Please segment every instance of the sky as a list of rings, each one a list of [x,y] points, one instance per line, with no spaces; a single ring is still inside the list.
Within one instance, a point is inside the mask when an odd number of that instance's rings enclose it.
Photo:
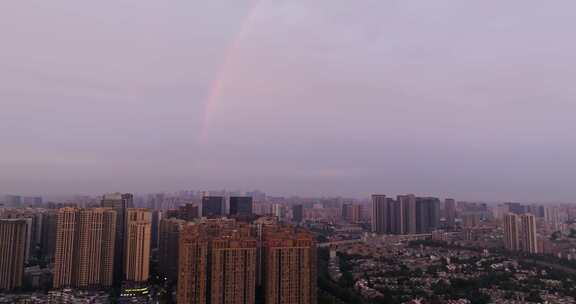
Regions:
[[[576,2],[572,0],[543,1],[381,0],[184,0],[3,1],[0,13],[0,193],[55,195],[73,193],[99,194],[112,191],[149,192],[194,189],[262,190],[281,195],[365,197],[372,193],[436,195],[461,199],[576,202],[576,42],[574,38]]]

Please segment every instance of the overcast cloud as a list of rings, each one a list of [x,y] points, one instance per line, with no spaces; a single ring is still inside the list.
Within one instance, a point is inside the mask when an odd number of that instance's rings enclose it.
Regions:
[[[427,194],[468,199],[546,201],[575,201],[576,169],[576,43],[574,38],[576,2],[572,0],[542,1],[520,0],[491,1],[281,0],[177,0],[25,1],[7,0],[0,5],[0,193],[44,194],[97,193],[116,191],[148,192],[184,189],[260,189],[279,194],[364,196],[374,192]]]

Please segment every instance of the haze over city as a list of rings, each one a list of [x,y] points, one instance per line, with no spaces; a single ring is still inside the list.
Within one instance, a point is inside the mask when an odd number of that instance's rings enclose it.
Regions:
[[[496,1],[303,1],[159,1],[8,1],[0,11],[0,194],[49,194],[172,191],[182,189],[261,189],[273,194],[367,196],[374,192],[431,194],[466,199],[574,202],[575,136],[576,55],[574,1],[543,2],[522,0]]]

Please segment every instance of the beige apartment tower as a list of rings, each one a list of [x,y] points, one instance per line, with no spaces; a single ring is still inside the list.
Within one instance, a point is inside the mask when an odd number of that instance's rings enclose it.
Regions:
[[[178,291],[178,303],[202,304],[206,303],[217,304],[253,304],[256,298],[257,240],[251,236],[251,229],[249,225],[217,220],[203,223],[187,225],[181,233]]]
[[[113,282],[113,271],[115,247],[116,223],[116,211],[104,208],[80,209],[67,207],[59,210],[57,216],[55,262],[53,286],[56,289],[68,287],[81,288],[99,288],[111,286]]]
[[[190,225],[186,225],[183,229],[179,239],[179,263],[177,295],[177,303],[182,304],[192,303],[195,304],[205,304],[207,296],[207,281],[208,249],[208,238],[198,226]]]
[[[126,226],[124,255],[124,279],[130,282],[146,282],[149,277],[150,251],[151,239],[151,212],[146,209],[131,208],[126,210]]]
[[[520,228],[518,219],[518,215],[509,213],[504,216],[504,244],[506,249],[512,251],[516,251],[520,250],[520,245],[519,232]]]
[[[533,254],[538,253],[538,249],[536,227],[536,217],[532,214],[524,214],[520,216],[520,242],[521,250],[524,252]]]
[[[312,234],[299,228],[278,226],[267,226],[263,232],[263,280],[264,300],[266,304],[313,304],[317,303],[317,293],[316,246],[315,239]]]
[[[27,227],[27,221],[20,219],[0,219],[0,291],[9,291],[21,287],[23,278],[24,268],[24,261],[26,245]]]

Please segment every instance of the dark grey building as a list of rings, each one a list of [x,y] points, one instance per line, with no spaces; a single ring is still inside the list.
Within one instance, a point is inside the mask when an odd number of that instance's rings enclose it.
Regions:
[[[303,221],[304,217],[304,206],[301,204],[296,204],[298,205],[293,205],[292,209],[293,215],[293,221],[299,223]]]
[[[252,208],[253,198],[249,196],[234,196],[230,197],[230,215],[252,215],[253,213]]]
[[[206,217],[211,218],[224,216],[224,197],[220,196],[204,196],[202,199],[202,217]]]
[[[104,195],[101,202],[101,206],[114,209],[117,212],[116,227],[115,252],[114,257],[114,279],[115,285],[120,284],[123,279],[124,261],[125,233],[126,213],[126,209],[134,207],[133,195],[129,193],[122,194],[120,193],[113,193]]]

